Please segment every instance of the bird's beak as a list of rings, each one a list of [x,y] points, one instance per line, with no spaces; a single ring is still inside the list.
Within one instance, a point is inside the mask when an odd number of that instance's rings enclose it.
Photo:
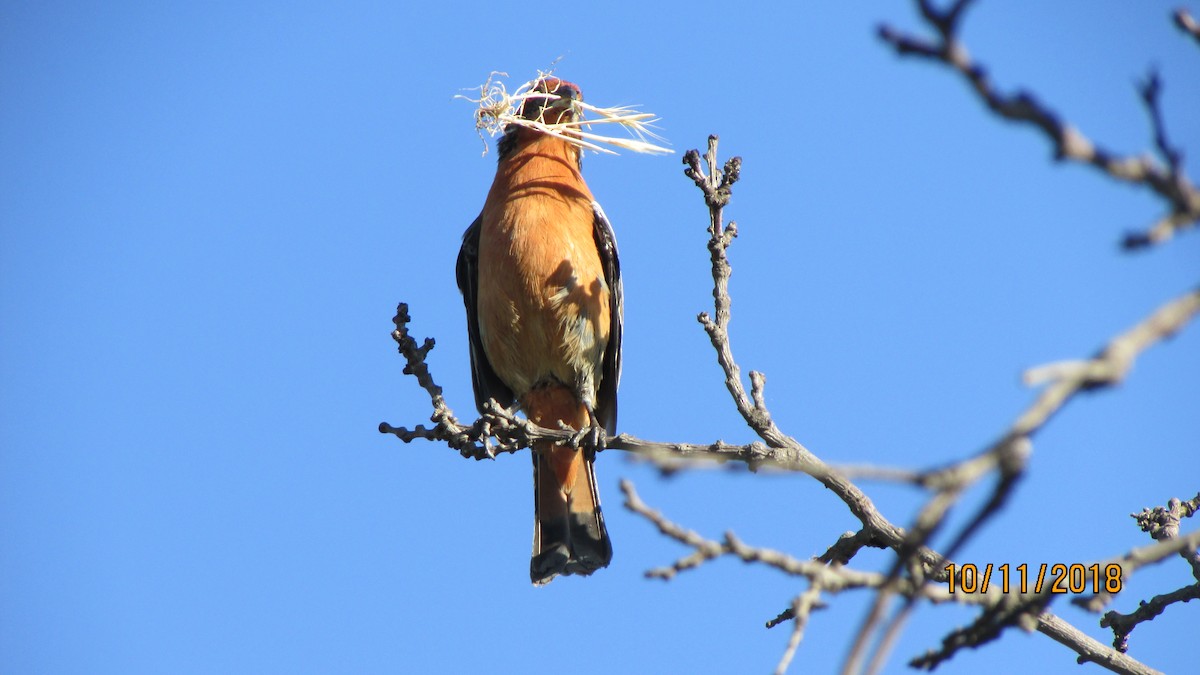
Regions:
[[[549,102],[546,108],[561,111],[564,113],[574,115],[576,111],[575,103],[581,99],[580,92],[573,87],[568,86],[564,86],[553,92],[559,97]]]
[[[551,102],[551,107],[566,108],[570,108],[578,98],[578,91],[567,87],[563,87],[559,91],[555,92],[559,97]]]

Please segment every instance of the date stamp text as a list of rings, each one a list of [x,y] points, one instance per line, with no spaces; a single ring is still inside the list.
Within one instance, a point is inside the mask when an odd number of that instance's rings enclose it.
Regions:
[[[1000,592],[1039,593],[1046,592],[1051,594],[1118,593],[1122,588],[1122,569],[1120,565],[1044,563],[1034,566],[1025,563],[1013,566],[1007,563],[999,565],[988,563],[982,566],[968,563],[961,565],[949,564],[946,568],[950,593],[987,593],[993,583],[998,584]]]

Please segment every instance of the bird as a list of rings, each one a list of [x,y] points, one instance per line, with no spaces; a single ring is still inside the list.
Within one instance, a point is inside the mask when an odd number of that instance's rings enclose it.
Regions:
[[[581,174],[582,149],[557,135],[511,123],[498,142],[498,169],[480,214],[464,233],[455,273],[466,309],[474,399],[481,414],[490,400],[514,412],[518,409],[533,423],[549,429],[571,428],[591,435],[592,441],[577,448],[544,440],[533,443],[535,525],[529,577],[535,586],[544,586],[559,575],[588,575],[609,565],[613,551],[602,514],[594,468],[596,442],[615,432],[621,361],[623,294],[615,236],[610,223]],[[543,77],[532,90],[535,96],[524,100],[519,116],[551,124],[581,119],[579,86],[554,77]]]

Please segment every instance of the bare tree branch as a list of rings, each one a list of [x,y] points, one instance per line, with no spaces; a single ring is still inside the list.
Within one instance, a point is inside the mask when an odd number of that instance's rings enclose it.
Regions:
[[[1132,675],[1164,675],[1159,671],[1149,667],[1121,652],[1115,650],[1095,640],[1069,623],[1047,611],[1038,616],[1038,631],[1070,649],[1078,654],[1077,663],[1082,664],[1090,662],[1117,673],[1128,673]]]
[[[727,555],[736,557],[745,562],[754,562],[766,565],[791,576],[802,576],[819,585],[824,590],[834,593],[850,588],[873,588],[883,584],[884,576],[878,573],[857,571],[841,566],[830,566],[818,561],[801,560],[779,551],[748,546],[731,532],[727,532],[722,542],[710,540],[673,522],[643,502],[630,481],[622,479],[620,487],[626,499],[624,507],[648,520],[664,535],[692,549],[693,553],[681,558],[669,567],[657,568],[645,572],[648,578],[670,580],[680,573],[700,566],[705,562]],[[913,591],[911,585],[905,590]]]
[[[716,158],[718,138],[710,135],[705,161],[707,170],[702,167],[699,152],[691,149],[684,155],[685,173],[703,192],[710,216],[709,247],[714,283],[713,291],[715,319],[704,312],[698,316],[715,349],[734,403],[746,422],[767,444],[766,452],[771,463],[803,471],[814,477],[838,496],[873,536],[890,547],[900,546],[904,540],[903,532],[880,515],[869,498],[854,484],[814,455],[798,441],[778,428],[766,407],[764,393],[765,375],[751,371],[752,392],[748,397],[741,380],[740,369],[733,356],[728,331],[732,301],[729,293],[728,284],[732,269],[727,256],[727,251],[737,233],[735,224],[723,227],[723,209],[731,197],[732,186],[740,176],[741,160],[734,157],[721,171]],[[926,549],[918,549],[920,560],[936,575],[936,556]]]
[[[846,672],[861,671],[870,637],[884,620],[889,599],[898,593],[907,599],[888,626],[870,667],[881,667],[887,651],[920,595],[900,591],[913,583],[908,577],[938,579],[944,565],[1008,499],[1030,452],[1029,440],[1076,394],[1119,383],[1142,350],[1180,329],[1200,310],[1200,290],[1183,296],[1116,338],[1092,359],[1041,369],[1033,379],[1040,382],[1053,381],[999,440],[971,459],[942,468],[910,475],[913,483],[935,492],[912,528],[901,539],[877,535],[869,523],[877,515],[872,504],[862,516],[865,536],[896,550],[899,554],[875,599],[873,608],[859,633],[846,666]],[[761,395],[763,375],[752,372],[753,392],[746,396],[728,338],[730,301],[728,286],[731,269],[726,252],[733,241],[728,228],[722,229],[722,212],[731,194],[724,190],[719,200],[712,198],[714,184],[729,187],[717,170],[716,137],[710,137],[705,173],[696,150],[685,154],[686,173],[703,190],[710,213],[709,246],[714,282],[714,299],[718,320],[701,315],[736,405],[750,426],[767,442],[766,452],[786,451],[786,463],[813,475],[842,496],[852,484],[845,477],[777,428]],[[925,546],[961,493],[978,479],[996,473],[998,481],[988,501],[955,537],[943,558]],[[1041,597],[991,614],[993,638],[1006,626],[1025,621],[1029,626],[1048,601]],[[669,568],[653,571],[664,578],[736,549],[728,541],[698,549]],[[911,567],[918,556],[923,566]],[[981,644],[991,637],[969,643]],[[892,526],[891,532],[905,532]]]
[[[1136,570],[1148,565],[1160,563],[1168,557],[1179,553],[1194,550],[1200,545],[1200,529],[1187,535],[1166,539],[1152,545],[1133,549],[1122,556],[1104,561],[1100,564],[1106,566],[1112,564],[1120,565],[1121,570],[1121,587]],[[1090,611],[1097,612],[1110,603],[1118,591],[1106,591],[1075,599],[1074,603]]]
[[[1056,597],[1051,584],[1027,593],[1005,593],[996,585],[975,593],[951,592],[946,586],[915,583],[905,578],[896,582],[898,595],[937,603],[951,602],[982,607],[981,616],[969,626],[952,632],[944,641],[941,649],[929,652],[910,662],[911,666],[931,670],[965,647],[977,647],[996,639],[1006,629],[1015,626],[1044,633],[1075,651],[1082,661],[1087,660],[1119,673],[1157,673],[1141,663],[1101,644],[1075,629],[1045,609]],[[848,567],[801,560],[778,551],[748,545],[728,531],[722,541],[710,540],[675,523],[644,503],[629,480],[622,480],[621,489],[626,498],[625,506],[653,523],[661,533],[691,549],[692,553],[680,559],[672,566],[648,571],[646,577],[668,580],[680,573],[722,556],[733,556],[745,562],[764,564],[791,576],[802,576],[809,580],[813,601],[820,590],[836,594],[849,589],[881,589],[891,581],[883,574],[853,570]],[[1132,550],[1123,555],[1096,563],[1102,567],[1120,566],[1122,585],[1140,568],[1159,562],[1187,548],[1200,544],[1200,530],[1183,537]],[[807,609],[802,616],[796,606],[802,594],[787,612],[768,623],[768,628],[792,617],[807,617]],[[789,649],[795,651],[790,638]]]
[[[820,606],[820,595],[821,587],[814,583],[794,600],[791,609],[791,614],[793,618],[793,629],[784,652],[774,672],[778,675],[785,675],[791,661],[803,638],[803,634],[812,610]]]
[[[1186,502],[1173,497],[1168,502],[1167,507],[1156,507],[1152,509],[1144,509],[1140,514],[1130,514],[1137,522],[1141,530],[1150,534],[1155,541],[1169,540],[1178,537],[1181,520],[1186,517],[1190,517],[1200,511],[1200,493]],[[1193,577],[1200,581],[1200,552],[1185,549],[1179,553],[1191,566]]]
[[[1177,602],[1187,602],[1194,599],[1200,599],[1200,582],[1176,590],[1169,593],[1155,596],[1149,601],[1141,601],[1137,610],[1129,614],[1124,614],[1114,611],[1110,611],[1105,614],[1100,623],[1101,627],[1112,628],[1114,635],[1113,647],[1123,653],[1128,652],[1128,639],[1130,634],[1137,625],[1145,621],[1149,621],[1163,612],[1168,606]]]
[[[1019,434],[1031,434],[1042,426],[1072,398],[1077,394],[1119,384],[1131,368],[1138,355],[1148,347],[1172,336],[1184,327],[1200,310],[1200,287],[1165,304],[1143,321],[1110,341],[1106,347],[1090,360],[1060,362],[1029,369],[1023,376],[1027,384],[1051,383],[1014,425],[1013,432]]]
[[[1101,657],[1096,657],[1098,644],[1093,641],[1070,643],[1064,640],[1063,621],[1044,609],[1056,598],[1052,585],[1046,584],[1042,589],[1027,593],[1000,594],[995,603],[988,606],[971,625],[954,631],[944,639],[942,648],[928,653],[912,661],[910,665],[931,670],[963,647],[976,647],[996,639],[1006,629],[1015,626],[1028,630],[1036,629],[1073,649],[1078,654],[1116,672],[1146,672],[1144,664],[1124,659],[1117,659],[1106,651],[1100,651]],[[1094,563],[1106,571],[1113,566],[1120,569],[1117,586],[1122,587],[1142,567],[1160,562],[1184,549],[1200,544],[1200,529],[1183,538],[1131,550],[1123,555]],[[1102,592],[1087,599],[1077,598],[1072,602],[1096,611],[1110,600],[1115,593]]]
[[[401,303],[393,320],[395,327],[392,336],[406,362],[403,373],[414,376],[430,397],[433,427],[395,427],[383,421],[379,426],[379,432],[394,435],[406,443],[416,440],[443,442],[466,458],[493,459],[499,453],[512,453],[531,446],[535,441],[548,439],[558,442],[580,441],[578,435],[566,430],[554,430],[541,427],[491,402],[487,412],[468,426],[459,422],[448,405],[425,360],[436,344],[432,338],[427,338],[419,345],[408,329],[411,318],[407,303]],[[682,460],[697,459],[743,462],[752,468],[768,464],[782,468],[793,468],[789,459],[771,451],[760,442],[737,446],[718,441],[706,445],[656,442],[638,438],[628,434],[607,437],[605,448],[619,449],[641,454],[651,458],[670,457]]]
[[[1187,561],[1197,582],[1139,603],[1138,609],[1128,614],[1123,614],[1114,610],[1105,613],[1100,623],[1101,627],[1111,628],[1114,634],[1113,647],[1124,654],[1128,649],[1129,635],[1138,624],[1153,619],[1174,603],[1200,598],[1200,540],[1195,533],[1183,541],[1179,539],[1180,519],[1194,515],[1200,508],[1200,492],[1194,498],[1184,501],[1174,498],[1170,499],[1167,506],[1144,510],[1138,514],[1131,514],[1142,530],[1150,534],[1154,540],[1164,543],[1173,542],[1180,545],[1177,553]],[[1076,598],[1072,602],[1093,611],[1100,611],[1111,599],[1111,594],[1099,594],[1089,598]]]
[[[1167,145],[1158,103],[1159,86],[1157,76],[1152,75],[1149,81],[1155,86],[1142,86],[1142,97],[1150,115],[1158,148],[1166,161],[1166,166],[1149,156],[1123,157],[1094,143],[1026,90],[1004,95],[996,89],[984,67],[974,62],[956,33],[968,1],[960,0],[944,12],[936,9],[930,0],[916,0],[921,14],[938,36],[935,42],[902,33],[886,25],[879,27],[879,36],[901,56],[911,56],[942,63],[959,73],[988,107],[999,116],[1036,127],[1054,144],[1055,159],[1076,161],[1096,168],[1115,179],[1147,186],[1167,203],[1167,213],[1145,232],[1129,234],[1123,243],[1126,248],[1135,249],[1167,241],[1178,231],[1193,228],[1200,219],[1200,192],[1182,171],[1177,152]],[[1177,13],[1176,22],[1184,26]]]

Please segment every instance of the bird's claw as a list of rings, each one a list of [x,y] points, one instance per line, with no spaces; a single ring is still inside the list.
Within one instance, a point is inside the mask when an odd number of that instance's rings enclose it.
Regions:
[[[593,452],[597,452],[605,449],[606,445],[607,435],[605,429],[592,417],[590,422],[581,429],[574,431],[569,440],[571,446],[577,448],[585,448]]]
[[[597,422],[593,419],[593,423],[589,425],[588,430],[590,436],[589,441],[589,445],[595,453],[606,448],[607,435],[606,430]]]
[[[601,425],[593,408],[590,404],[586,404],[587,415],[589,421],[585,430],[588,436],[588,446],[593,453],[601,451],[605,449],[607,440],[607,433],[603,426]]]

